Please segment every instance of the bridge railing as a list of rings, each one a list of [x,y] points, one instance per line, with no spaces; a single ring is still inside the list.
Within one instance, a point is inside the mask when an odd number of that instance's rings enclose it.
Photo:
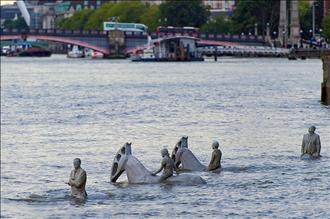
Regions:
[[[72,36],[78,36],[82,37],[84,36],[88,37],[105,36],[109,35],[107,31],[89,30],[74,30],[52,29],[0,29],[0,34],[3,35],[31,34],[41,35]],[[173,33],[159,35],[154,32],[150,33],[151,38],[156,38],[166,36],[190,36],[199,38],[207,40],[224,41],[239,42],[257,42],[261,43],[265,42],[264,37],[259,35],[258,36],[252,35],[243,35],[221,34],[208,34],[204,33],[192,34],[183,34],[177,33],[171,34]],[[147,38],[148,34],[144,32],[124,31],[125,37],[130,38]]]
[[[86,30],[73,30],[53,29],[2,29],[1,27],[0,32],[0,34],[3,35],[9,35],[24,34],[49,35],[68,36],[106,36],[108,32],[104,31]]]
[[[151,32],[153,33],[150,33],[151,38],[155,38],[167,36],[188,36],[195,37],[207,40],[214,40],[238,42],[243,42],[241,41],[248,42],[258,42],[262,43],[265,42],[264,37],[260,35],[257,36],[253,35],[242,35],[222,34],[209,34],[205,33],[191,34],[169,33],[165,34],[163,33],[159,35],[155,32]]]

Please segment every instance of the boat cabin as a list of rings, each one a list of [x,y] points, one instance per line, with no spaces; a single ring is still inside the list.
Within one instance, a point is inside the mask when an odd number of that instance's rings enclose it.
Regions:
[[[197,51],[196,42],[200,39],[196,38],[187,36],[173,36],[175,37],[170,37],[162,38],[158,39],[153,42],[155,58],[160,61],[203,61],[203,59],[201,53]]]

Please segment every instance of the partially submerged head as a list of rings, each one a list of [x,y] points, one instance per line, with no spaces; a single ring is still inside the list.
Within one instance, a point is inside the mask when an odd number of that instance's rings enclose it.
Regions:
[[[214,149],[218,149],[219,147],[219,142],[215,140],[212,142],[212,148]]]
[[[116,182],[116,181],[125,170],[125,165],[129,155],[131,155],[131,143],[126,142],[120,149],[119,149],[114,158],[111,170],[111,176],[110,178],[111,182]]]
[[[73,165],[75,169],[78,169],[81,165],[81,160],[79,158],[75,158],[73,161]]]
[[[309,127],[308,131],[311,135],[312,134],[315,132],[316,128],[315,126],[310,126],[312,127]]]

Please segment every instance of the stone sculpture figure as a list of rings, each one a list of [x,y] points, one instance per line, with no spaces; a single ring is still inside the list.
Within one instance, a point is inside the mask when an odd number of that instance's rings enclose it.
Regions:
[[[218,141],[213,141],[212,146],[213,150],[211,160],[208,166],[207,170],[210,171],[217,170],[215,169],[221,168],[221,161],[222,153],[219,149],[219,145]]]
[[[180,171],[203,171],[207,169],[207,167],[201,163],[188,147],[188,136],[185,136],[181,137],[177,144],[175,146],[172,152],[172,156],[171,156],[174,161],[175,170]]]
[[[110,179],[112,183],[116,182],[123,172],[126,172],[127,178],[129,183],[158,183],[161,181],[161,177],[156,175],[152,175],[152,173],[144,167],[144,166],[136,157],[132,155],[131,148],[131,143],[127,143],[119,149],[115,156],[113,160]],[[204,184],[206,180],[197,175],[187,173],[183,173],[178,175],[174,175],[170,177],[165,180],[166,182],[171,183],[189,185]]]
[[[320,155],[321,148],[321,144],[319,135],[315,133],[316,128],[315,126],[311,126],[308,130],[309,133],[304,135],[303,137],[301,151],[301,156],[302,158],[307,156],[308,157],[314,159],[318,158],[322,155]]]
[[[161,151],[161,155],[163,159],[162,159],[161,163],[161,167],[156,171],[153,173],[152,174],[152,175],[156,175],[163,170],[163,172],[160,178],[160,181],[163,181],[172,176],[173,176],[174,163],[172,159],[169,157],[169,153],[167,149],[165,148],[164,147]]]
[[[87,179],[87,175],[85,170],[81,168],[81,161],[78,157],[73,160],[73,164],[74,168],[71,172],[69,180],[67,183],[70,187],[71,185],[71,195],[76,198],[83,199],[85,199],[87,196],[85,189]]]

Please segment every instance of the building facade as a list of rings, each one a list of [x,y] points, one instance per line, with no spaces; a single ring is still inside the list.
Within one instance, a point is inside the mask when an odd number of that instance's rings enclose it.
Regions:
[[[323,7],[324,11],[323,9],[324,14],[324,18],[330,11],[330,1],[328,0],[324,0],[324,4],[323,2],[324,6],[323,4],[324,8]]]

